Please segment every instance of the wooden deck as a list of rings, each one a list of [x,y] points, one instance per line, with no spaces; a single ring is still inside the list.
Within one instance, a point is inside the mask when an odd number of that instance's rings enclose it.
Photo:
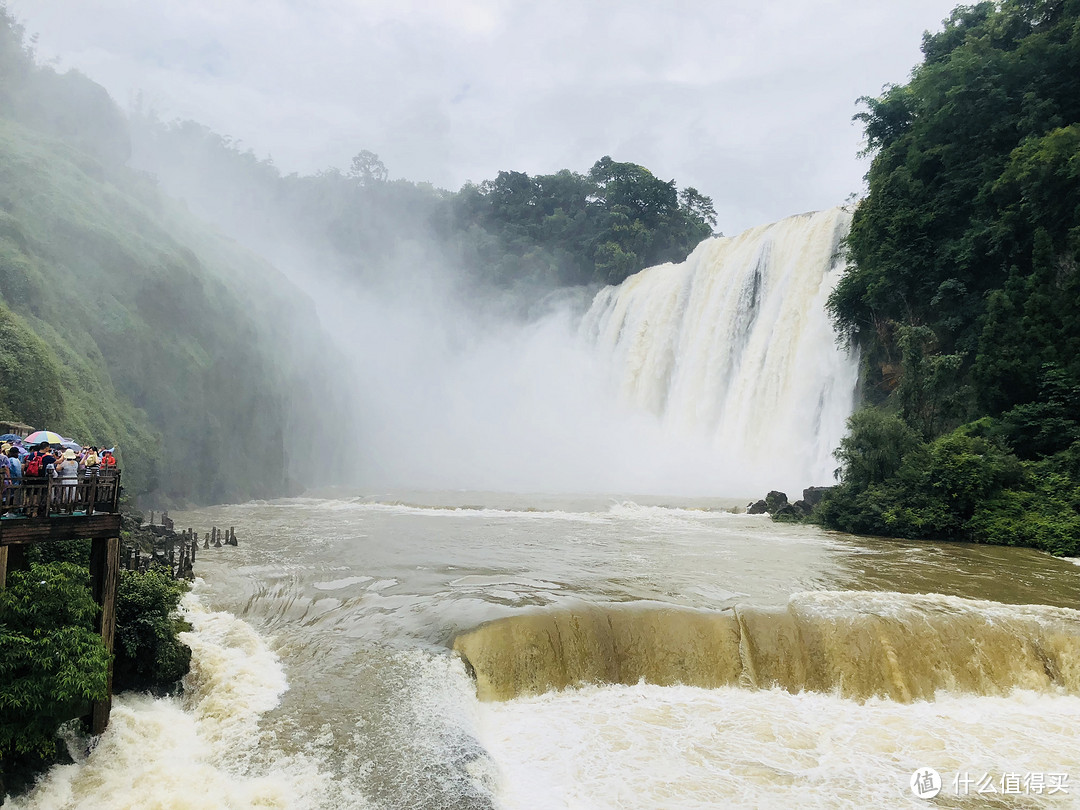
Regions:
[[[24,479],[20,483],[4,485],[0,494],[0,545],[8,545],[20,542],[39,542],[39,535],[31,532],[26,540],[15,539],[22,535],[21,531],[45,519],[64,518],[87,518],[96,516],[117,514],[121,485],[120,473],[116,471],[67,483],[62,479]],[[50,536],[42,539],[68,539],[60,536]],[[89,537],[93,535],[77,534],[76,537]]]
[[[0,590],[5,586],[9,552],[12,547],[35,543],[75,539],[92,540],[90,568],[92,593],[102,609],[98,621],[98,629],[111,656],[114,649],[116,597],[120,570],[120,527],[119,500],[121,492],[120,471],[115,471],[87,478],[72,484],[58,483],[61,479],[50,479],[3,486],[0,496]],[[107,725],[111,707],[112,667],[110,663],[107,698],[93,704],[89,720],[92,734],[100,734]]]

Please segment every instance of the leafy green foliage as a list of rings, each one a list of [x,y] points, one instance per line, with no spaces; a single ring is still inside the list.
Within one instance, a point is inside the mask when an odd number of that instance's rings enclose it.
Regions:
[[[105,697],[109,656],[94,625],[99,610],[91,595],[87,570],[69,563],[32,564],[28,571],[9,571],[6,589],[0,591],[0,758],[25,754],[48,755],[54,752],[58,725],[86,712],[91,701]]]
[[[38,337],[24,320],[0,302],[0,414],[18,416],[33,424],[57,424],[64,409],[64,398],[59,359],[44,341]],[[4,258],[0,256],[0,274],[5,268]],[[3,289],[0,279],[0,295]]]
[[[462,250],[471,241],[493,240],[486,248],[500,269],[488,279],[493,283],[506,284],[523,275],[546,280],[550,284],[620,283],[625,277],[645,267],[668,261],[682,261],[696,244],[709,235],[716,220],[711,201],[691,187],[679,193],[674,181],[662,182],[644,167],[603,157],[584,176],[565,169],[553,175],[530,176],[520,172],[499,172],[496,178],[476,186],[467,186],[452,201],[454,230],[444,234]]]
[[[853,486],[863,488],[884,482],[896,474],[905,456],[919,444],[917,434],[901,419],[874,409],[864,409],[853,415],[848,422],[849,431],[836,453],[844,480]]]
[[[1073,80],[1080,70],[1080,39],[1077,35],[1078,2],[1074,0],[1009,0],[956,9],[943,32],[923,40],[925,58],[908,85],[890,87],[879,99],[863,99],[869,109],[858,116],[865,124],[869,147],[876,154],[868,175],[869,195],[857,209],[848,245],[855,269],[842,280],[830,303],[839,323],[873,343],[881,333],[874,325],[883,320],[927,326],[933,330],[940,352],[968,354],[967,368],[974,360],[990,291],[1003,289],[1011,274],[1026,279],[1032,271],[1036,229],[1043,228],[1047,235],[1050,261],[1062,270],[1051,283],[1064,292],[1076,263],[1077,192],[1076,125],[1080,118],[1080,98]]]
[[[88,570],[90,562],[92,545],[92,540],[82,539],[31,544],[25,547],[26,560],[31,563],[52,563],[57,562],[72,563]]]
[[[942,31],[923,38],[924,59],[907,85],[889,87],[860,114],[874,161],[867,176],[870,194],[857,208],[848,244],[851,267],[828,302],[838,325],[856,337],[864,353],[864,388],[875,405],[898,412],[898,417],[856,415],[840,452],[842,483],[822,507],[817,517],[835,528],[909,537],[930,536],[1035,546],[1056,553],[1075,553],[1080,545],[1080,469],[1073,463],[1080,434],[1080,97],[1080,0],[1006,0],[956,8]],[[863,446],[885,440],[876,452],[889,460],[883,475],[866,473]],[[916,440],[901,447],[893,418],[910,428]],[[891,424],[892,434],[881,436],[881,424]]]
[[[7,589],[0,591],[0,791],[21,789],[62,753],[57,747],[57,730],[62,723],[86,714],[90,701],[104,696],[109,657],[94,626],[99,610],[90,593],[88,567],[91,541],[78,540],[38,544],[28,548],[29,571],[10,571]],[[157,568],[145,573],[122,571],[117,596],[113,691],[136,690],[162,694],[171,691],[188,670],[192,651],[178,639],[178,633],[191,628],[177,615],[177,606],[188,585],[172,579]]]
[[[114,690],[169,690],[188,670],[192,651],[178,639],[176,634],[186,627],[176,616],[178,604],[187,587],[183,582],[172,579],[161,570],[151,569],[145,573],[122,571],[118,594],[114,676]]]

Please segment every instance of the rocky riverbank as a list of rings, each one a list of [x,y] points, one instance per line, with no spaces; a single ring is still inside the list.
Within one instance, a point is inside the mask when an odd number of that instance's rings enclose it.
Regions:
[[[771,491],[762,499],[747,505],[746,510],[748,514],[768,514],[775,520],[790,522],[798,522],[807,519],[826,494],[834,489],[834,487],[809,487],[803,490],[801,499],[790,504],[787,494],[779,491]]]

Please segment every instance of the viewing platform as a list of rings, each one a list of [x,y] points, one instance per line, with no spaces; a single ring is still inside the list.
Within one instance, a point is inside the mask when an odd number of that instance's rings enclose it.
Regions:
[[[93,597],[102,608],[96,624],[109,654],[113,653],[116,621],[116,599],[120,576],[120,511],[121,477],[119,469],[86,476],[72,483],[62,479],[24,479],[16,484],[4,483],[0,497],[0,590],[6,585],[9,556],[21,553],[24,546],[35,543],[79,539],[91,539],[90,578]],[[93,702],[89,719],[92,734],[99,734],[106,728],[111,707],[112,671],[110,663],[107,695],[103,700]]]
[[[118,503],[121,490],[121,475],[119,470],[98,473],[69,484],[62,479],[47,478],[4,485],[0,499],[0,547],[47,541],[119,536],[120,518]]]

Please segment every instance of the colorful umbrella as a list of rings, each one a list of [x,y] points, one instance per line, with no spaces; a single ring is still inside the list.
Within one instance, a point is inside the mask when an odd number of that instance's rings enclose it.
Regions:
[[[35,445],[44,442],[59,445],[64,441],[63,437],[54,432],[46,430],[39,430],[29,435],[23,442],[28,445]]]

